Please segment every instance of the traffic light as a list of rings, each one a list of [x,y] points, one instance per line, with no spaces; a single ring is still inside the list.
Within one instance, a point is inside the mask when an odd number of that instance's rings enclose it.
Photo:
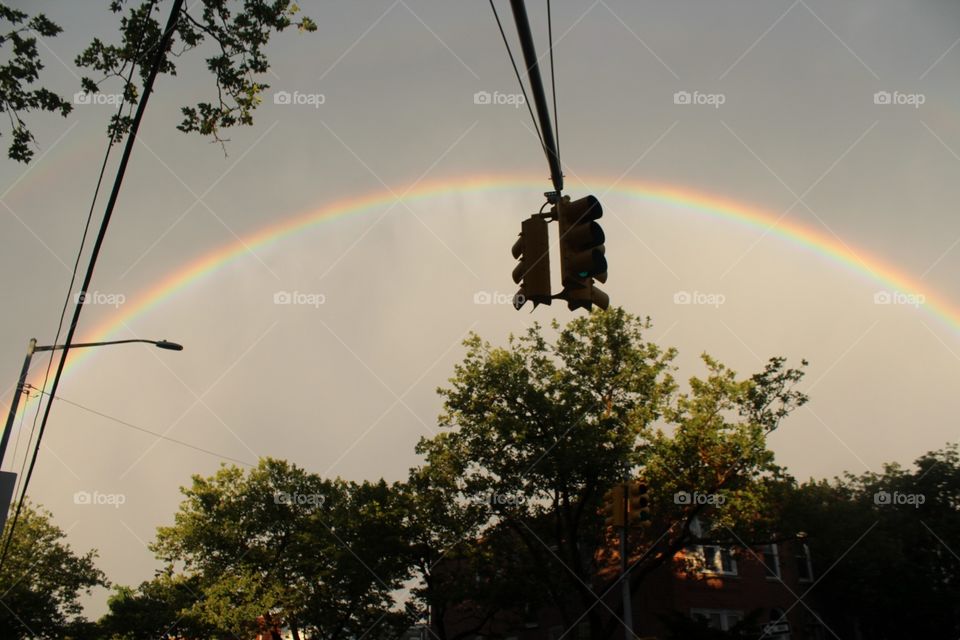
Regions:
[[[641,478],[629,482],[629,489],[628,516],[631,525],[646,526],[650,524],[651,516],[650,510],[649,487],[645,479]]]
[[[541,217],[530,217],[522,222],[521,232],[512,249],[512,256],[520,261],[513,271],[512,277],[515,283],[520,284],[520,288],[514,298],[514,307],[519,310],[527,300],[533,301],[535,309],[537,304],[551,304],[548,221]]]
[[[605,519],[605,526],[610,527],[621,527],[625,526],[625,515],[626,507],[625,500],[626,496],[625,485],[621,484],[617,484],[605,493],[603,499],[603,512]]]
[[[555,205],[553,210],[559,223],[561,270],[563,290],[556,297],[567,301],[569,310],[581,308],[592,309],[593,304],[606,310],[609,305],[609,296],[594,285],[594,279],[605,282],[607,278],[607,262],[605,258],[605,234],[596,220],[602,217],[602,207],[594,196],[590,195],[572,202],[567,195]]]

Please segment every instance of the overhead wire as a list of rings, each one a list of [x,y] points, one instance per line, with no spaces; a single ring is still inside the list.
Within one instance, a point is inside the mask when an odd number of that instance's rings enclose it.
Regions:
[[[17,458],[17,454],[22,433],[24,420],[27,412],[23,411],[20,416],[20,422],[17,428],[17,435],[11,460],[12,462],[11,469]],[[11,495],[17,495],[17,491],[19,487],[22,475],[19,475],[18,475],[13,494]],[[27,444],[27,448],[29,448],[29,441]],[[29,394],[27,396],[29,399]]]
[[[255,464],[216,452],[163,434],[134,424],[73,401],[67,399],[59,395],[55,398],[62,402],[111,421],[118,424],[156,437],[209,455],[250,467],[255,467]],[[34,388],[38,392],[52,398],[49,393],[38,389]]]
[[[142,116],[142,108],[150,94],[153,80],[159,70],[159,62],[165,52],[165,46],[156,54],[150,77],[145,81],[144,92],[140,99],[136,116],[131,124],[128,136],[128,145],[124,152],[110,198],[91,256],[81,291],[86,292],[102,244],[130,152],[129,142],[134,139]],[[117,129],[113,128],[103,161],[72,274],[68,291],[62,310],[54,344],[58,344],[78,271],[79,263],[82,256],[111,149],[116,140]],[[52,400],[48,400],[36,439],[26,476],[21,472],[22,486],[14,515],[10,523],[0,556],[0,568],[6,558],[35,466],[50,410]],[[67,332],[66,341],[52,382],[51,393],[55,394],[65,365],[69,347],[79,319],[82,303],[77,301],[73,317]],[[166,29],[161,33],[157,46],[162,45],[172,34],[183,0],[175,0]],[[136,50],[131,60],[131,67],[126,81],[131,83],[140,55],[145,31],[141,31]],[[38,403],[27,447],[28,451],[37,425],[41,403]],[[53,349],[44,378],[44,389],[49,379],[53,361]],[[151,16],[157,0],[151,0],[142,26],[146,27],[146,19]],[[125,99],[121,98],[118,108],[118,115],[123,111]]]
[[[546,146],[537,121],[535,116],[517,65],[493,0],[488,0],[492,10],[505,46],[514,71],[522,92],[527,109],[532,121],[540,143],[542,148],[546,151]]]
[[[552,30],[552,23],[551,0],[547,0],[547,12],[548,34],[550,63],[552,96],[553,102],[553,117],[557,162],[562,167],[560,156],[560,147],[559,124],[557,105],[554,59],[554,50]]]

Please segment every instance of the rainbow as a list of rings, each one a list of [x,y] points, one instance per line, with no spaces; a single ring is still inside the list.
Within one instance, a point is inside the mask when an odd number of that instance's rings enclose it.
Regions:
[[[771,234],[799,247],[824,256],[835,263],[869,278],[888,290],[925,296],[925,310],[955,329],[960,329],[960,309],[913,277],[876,257],[854,250],[836,238],[818,230],[745,204],[679,187],[622,180],[611,187],[611,180],[593,179],[577,187],[599,194],[610,192],[640,200],[667,205],[696,214],[733,222]],[[97,327],[81,341],[105,341],[125,325],[192,286],[211,277],[221,268],[245,256],[249,250],[268,247],[312,227],[339,218],[362,215],[394,202],[397,196],[387,190],[334,201],[316,210],[285,219],[199,257],[159,281],[123,307],[122,313]],[[457,178],[419,184],[402,196],[405,201],[411,202],[452,194],[473,194],[493,191],[526,190],[539,195],[547,184],[541,179],[489,175]],[[70,357],[67,371],[89,355],[89,351],[79,351]]]

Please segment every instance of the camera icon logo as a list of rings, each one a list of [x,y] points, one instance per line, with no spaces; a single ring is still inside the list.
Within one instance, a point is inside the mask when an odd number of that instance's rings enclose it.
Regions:
[[[690,493],[685,491],[679,491],[674,494],[674,503],[678,505],[690,505],[692,502],[692,497]]]
[[[878,105],[887,105],[891,104],[892,98],[890,92],[886,91],[879,91],[874,94],[874,103]]]
[[[874,493],[874,500],[875,504],[880,505],[887,505],[891,504],[892,500],[891,494],[888,491],[882,490]]]
[[[674,104],[681,105],[686,105],[691,104],[692,98],[691,94],[687,91],[678,91],[673,94],[673,98]]]
[[[288,305],[292,303],[292,296],[290,292],[284,291],[279,291],[274,293],[273,300],[274,304]]]
[[[890,292],[881,290],[874,293],[873,298],[874,304],[880,304],[887,305],[892,303],[892,296]]]
[[[492,303],[492,296],[490,292],[486,291],[479,291],[474,294],[473,299],[474,304],[488,305]]]
[[[677,291],[673,296],[673,300],[674,304],[687,305],[691,304],[692,300],[692,297],[690,293],[686,291]]]
[[[273,100],[274,104],[283,105],[287,105],[291,104],[292,100],[292,94],[286,91],[280,91],[273,94]]]
[[[474,104],[480,105],[484,105],[491,104],[492,100],[492,96],[490,92],[484,91],[479,91],[474,94],[473,98]]]
[[[90,505],[92,502],[92,496],[90,492],[86,491],[79,491],[74,493],[73,498],[74,504],[81,505]]]
[[[80,105],[86,105],[91,104],[92,100],[91,94],[84,91],[80,91],[75,93],[73,97],[73,103]]]

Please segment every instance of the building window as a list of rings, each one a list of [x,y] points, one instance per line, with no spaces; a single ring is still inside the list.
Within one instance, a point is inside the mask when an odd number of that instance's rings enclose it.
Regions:
[[[706,622],[711,629],[726,631],[731,631],[743,618],[743,611],[715,609],[691,609],[691,617],[696,620],[702,620]]]
[[[813,580],[813,575],[810,551],[807,544],[802,544],[797,549],[796,555],[797,565],[798,580],[808,582]]]
[[[778,547],[775,543],[764,546],[762,560],[766,574],[767,579],[780,579],[781,577]]]
[[[734,576],[738,575],[737,563],[731,548],[725,546],[709,544],[705,545],[698,545],[694,548],[694,552],[702,564],[702,571],[706,573]],[[708,526],[702,523],[696,517],[691,524],[691,530],[696,537],[703,537],[703,532],[708,530]]]

